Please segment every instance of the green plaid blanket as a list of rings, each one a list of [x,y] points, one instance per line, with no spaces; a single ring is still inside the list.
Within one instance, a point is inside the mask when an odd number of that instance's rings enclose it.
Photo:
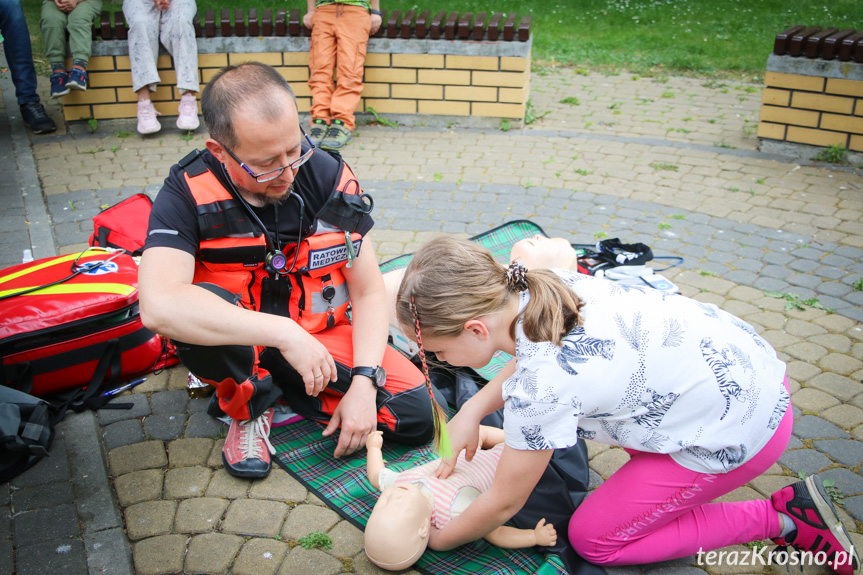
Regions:
[[[269,438],[276,451],[275,459],[279,464],[343,517],[363,529],[379,494],[366,480],[365,451],[352,457],[335,459],[332,455],[336,445],[335,438],[322,438],[323,425],[305,420],[273,430]],[[448,552],[426,551],[414,568],[433,575],[472,575],[477,574],[500,575],[563,575],[567,572],[557,555],[545,555],[534,549],[511,550],[499,548],[482,539]],[[435,457],[429,446],[411,449],[405,446],[385,444],[383,451],[387,466],[401,471],[426,462]]]
[[[275,461],[343,517],[363,529],[379,494],[366,479],[364,451],[352,457],[337,459],[331,457],[337,443],[334,438],[322,438],[322,425],[307,420],[272,430],[270,439],[276,451]],[[482,539],[447,552],[427,551],[414,567],[431,575],[473,575],[477,574],[500,575],[563,575],[567,572],[557,555],[545,555],[533,548],[516,550],[498,548]],[[501,262],[508,262],[510,247],[519,240],[538,234],[546,235],[540,227],[528,220],[516,220],[470,239],[490,249]],[[400,471],[425,463],[434,457],[430,446],[411,449],[405,446],[385,444],[383,452],[387,465]],[[480,373],[490,379],[509,359],[508,355],[500,354]],[[382,263],[381,270],[385,272],[405,267],[410,260],[409,254]]]

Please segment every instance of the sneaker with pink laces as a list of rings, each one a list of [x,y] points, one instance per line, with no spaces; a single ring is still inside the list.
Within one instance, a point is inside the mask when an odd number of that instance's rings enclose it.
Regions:
[[[194,130],[198,128],[200,124],[197,111],[197,104],[195,95],[190,92],[186,92],[181,97],[179,107],[179,115],[177,121],[177,127],[181,130]]]
[[[149,134],[157,132],[162,128],[156,117],[159,113],[154,107],[150,100],[142,100],[138,102],[137,111],[137,131],[141,134]]]
[[[796,529],[784,537],[772,539],[777,545],[790,546],[800,551],[813,553],[816,560],[824,558],[833,571],[842,575],[857,575],[861,573],[860,560],[851,541],[849,534],[843,525],[821,480],[816,474],[772,494],[773,507],[781,513],[791,517],[796,525]]]
[[[271,468],[271,460],[270,453],[276,453],[268,438],[272,423],[274,412],[271,407],[257,418],[243,421],[232,420],[230,427],[223,449],[222,458],[225,468],[229,474],[240,477],[253,478],[262,478],[267,476]]]

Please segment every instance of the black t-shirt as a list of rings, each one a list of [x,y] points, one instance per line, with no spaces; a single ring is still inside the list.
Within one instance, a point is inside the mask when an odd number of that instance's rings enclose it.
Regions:
[[[149,230],[144,249],[155,247],[168,247],[182,250],[194,256],[198,251],[200,236],[196,204],[186,183],[183,168],[174,164],[155,200],[149,221]],[[297,172],[293,189],[304,201],[303,221],[303,236],[308,236],[315,217],[334,190],[338,173],[339,161],[323,150],[316,150],[310,159]],[[261,208],[251,207],[274,239],[277,214],[279,239],[283,248],[297,242],[299,218],[299,202],[292,196],[276,208],[272,204]],[[206,165],[226,189],[230,190],[227,175],[219,161],[207,150],[203,150],[201,157]]]

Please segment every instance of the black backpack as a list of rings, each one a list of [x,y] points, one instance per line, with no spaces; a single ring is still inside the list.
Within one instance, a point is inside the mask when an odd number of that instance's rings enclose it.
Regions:
[[[28,469],[46,456],[54,438],[54,426],[62,416],[55,407],[43,400],[6,386],[0,385],[0,483],[5,482]]]

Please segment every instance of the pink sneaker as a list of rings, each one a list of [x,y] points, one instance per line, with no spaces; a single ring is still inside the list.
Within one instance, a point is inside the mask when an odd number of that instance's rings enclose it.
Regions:
[[[854,548],[848,533],[844,527],[820,478],[816,475],[812,475],[777,492],[772,495],[773,507],[778,511],[791,517],[798,528],[786,536],[772,540],[778,545],[790,546],[798,550],[815,554],[815,560],[824,557],[833,571],[842,575],[858,575],[860,571],[860,560]]]
[[[138,102],[137,113],[138,122],[137,127],[137,131],[141,134],[149,134],[157,132],[162,128],[156,116],[160,114],[154,107],[150,100],[143,100]]]
[[[271,461],[270,454],[275,452],[268,438],[273,418],[274,410],[270,408],[257,418],[243,421],[231,420],[230,428],[223,449],[222,459],[225,467],[229,474],[240,477],[255,478],[266,477],[271,470]]]
[[[197,111],[197,103],[194,93],[186,92],[181,97],[179,108],[179,115],[177,121],[177,127],[181,130],[194,130],[198,128],[200,124]]]

